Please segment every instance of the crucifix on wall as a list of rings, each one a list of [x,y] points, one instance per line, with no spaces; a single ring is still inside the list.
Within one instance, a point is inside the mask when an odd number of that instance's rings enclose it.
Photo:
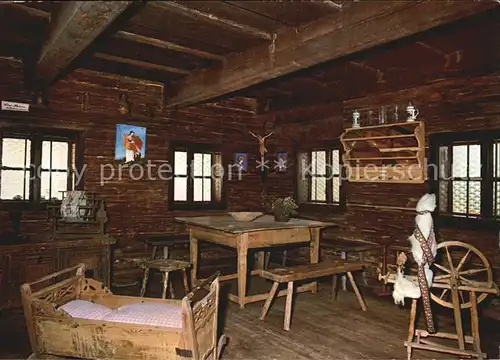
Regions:
[[[275,132],[272,132],[264,136],[259,135],[255,135],[254,133],[250,131],[249,133],[254,137],[258,139],[259,145],[259,151],[261,158],[261,165],[264,165],[265,161],[265,153],[267,153],[267,149],[265,145],[265,140]],[[260,168],[263,169],[263,166]]]

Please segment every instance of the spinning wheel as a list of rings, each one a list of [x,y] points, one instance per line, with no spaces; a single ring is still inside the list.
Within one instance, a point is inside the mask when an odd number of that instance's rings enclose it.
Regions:
[[[466,287],[488,288],[489,289],[493,287],[493,276],[491,268],[487,259],[478,249],[466,243],[455,241],[449,241],[438,244],[437,249],[436,261],[433,266],[434,275],[433,284],[430,295],[431,299],[443,307],[454,308],[451,289]],[[459,299],[460,309],[467,309],[471,307],[472,303],[467,291],[459,290]],[[489,294],[484,292],[477,297],[476,303],[481,303]],[[457,256],[454,261],[452,254]]]
[[[493,274],[489,263],[485,256],[476,248],[466,243],[455,241],[447,241],[437,245],[437,253],[432,269],[434,273],[433,283],[429,290],[431,299],[438,304],[447,308],[453,309],[456,333],[439,332],[431,334],[424,330],[415,329],[417,306],[417,299],[412,299],[408,337],[404,344],[407,348],[407,354],[409,360],[413,348],[421,349],[482,359],[486,359],[486,354],[482,353],[480,345],[478,306],[489,294],[499,295],[500,291],[493,281]],[[461,309],[470,309],[471,336],[464,335],[461,314]],[[425,339],[431,337],[452,340],[457,340],[458,348],[444,345]],[[385,275],[379,275],[379,279],[387,283],[396,283],[396,274],[389,273]],[[405,278],[418,284],[417,276],[405,275]],[[473,349],[466,349],[466,344],[471,344]]]

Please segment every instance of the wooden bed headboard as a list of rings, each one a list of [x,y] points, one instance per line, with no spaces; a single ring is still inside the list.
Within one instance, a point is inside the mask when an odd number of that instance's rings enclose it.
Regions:
[[[79,264],[45,276],[32,282],[25,283],[21,285],[21,295],[24,307],[24,301],[41,301],[46,302],[54,306],[59,306],[72,299],[76,299],[79,295],[85,276],[85,264]],[[34,291],[34,285],[39,285],[45,283],[50,285],[42,287],[38,290]],[[60,277],[70,275],[73,271],[75,275],[57,281]]]

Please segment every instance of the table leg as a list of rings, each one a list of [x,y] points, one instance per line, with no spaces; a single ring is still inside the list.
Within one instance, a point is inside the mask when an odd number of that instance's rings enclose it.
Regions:
[[[144,267],[144,271],[142,283],[140,294],[140,297],[144,297],[146,290],[149,277],[150,270],[147,266],[145,269]]]
[[[266,252],[264,251],[259,251],[257,254],[257,263],[258,269],[263,269],[267,268],[266,263]]]
[[[320,233],[320,229],[318,228],[311,228],[309,229],[310,235],[310,264],[314,264],[318,263],[319,259],[319,251]],[[317,292],[317,281],[315,281],[311,284],[313,284],[312,288],[312,292],[315,293]]]
[[[175,299],[175,293],[174,289],[173,282],[171,281],[169,289],[169,291],[171,299]]]
[[[238,279],[238,298],[241,309],[245,307],[247,280],[248,270],[248,234],[243,234],[238,237],[237,242],[238,269],[237,271]]]
[[[196,285],[197,281],[198,255],[199,257],[198,239],[195,238],[191,230],[190,232],[190,260],[192,265],[191,274],[191,284],[193,287]]]
[[[342,275],[341,277],[342,289],[343,291],[347,291],[347,279],[346,275]],[[340,252],[341,258],[343,260],[347,260],[347,252],[343,251]]]
[[[162,290],[162,299],[166,299],[166,293],[168,285],[169,273],[170,272],[166,271],[161,275],[163,275]]]
[[[291,319],[292,309],[293,295],[294,283],[295,282],[292,281],[288,282],[285,309],[284,326],[284,330],[289,331],[290,329]]]
[[[188,279],[187,269],[183,269],[183,282],[184,286],[185,294],[188,294],[190,290],[189,288]]]

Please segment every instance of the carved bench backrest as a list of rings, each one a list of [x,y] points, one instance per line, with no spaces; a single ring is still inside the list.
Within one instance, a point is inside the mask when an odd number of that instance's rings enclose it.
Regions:
[[[191,346],[192,352],[192,358],[195,360],[203,360],[217,352],[218,326],[219,288],[219,274],[216,273],[199,285],[187,296],[182,301],[184,321],[186,332],[186,337]],[[191,299],[197,299],[201,294],[202,288],[209,285],[209,293],[192,304]]]

